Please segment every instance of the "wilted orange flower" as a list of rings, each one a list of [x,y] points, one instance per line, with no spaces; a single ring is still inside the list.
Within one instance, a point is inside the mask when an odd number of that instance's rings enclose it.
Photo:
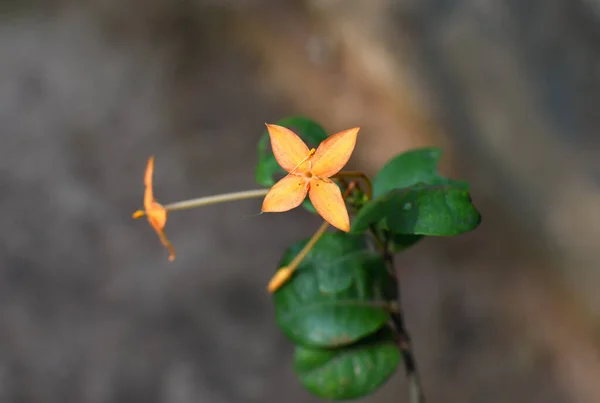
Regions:
[[[175,260],[175,251],[171,243],[166,237],[164,230],[167,219],[167,212],[165,208],[154,199],[153,192],[153,187],[152,183],[154,166],[154,158],[153,156],[149,158],[146,170],[144,182],[145,186],[144,201],[144,211],[140,210],[136,211],[133,215],[134,219],[140,218],[146,215],[150,224],[156,232],[162,244],[168,249],[170,254],[169,259],[171,261]]]
[[[282,126],[267,124],[274,156],[281,167],[286,170],[289,174],[274,185],[264,199],[262,208],[262,212],[282,212],[290,210],[300,205],[307,195],[317,211],[325,220],[338,229],[348,232],[350,228],[348,212],[339,187],[330,178],[341,170],[348,161],[354,149],[359,128],[353,128],[340,132],[329,137],[321,143],[317,149],[309,149],[302,139],[290,130]]]

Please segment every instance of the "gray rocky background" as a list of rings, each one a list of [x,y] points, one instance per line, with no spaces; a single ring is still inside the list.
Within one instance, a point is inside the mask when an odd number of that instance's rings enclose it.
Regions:
[[[332,132],[356,125],[363,129],[351,166],[373,172],[396,152],[433,143],[444,147],[443,172],[472,181],[474,199],[485,217],[478,231],[453,239],[433,239],[398,257],[406,314],[427,394],[431,402],[594,402],[600,400],[600,251],[599,177],[600,5],[596,0],[278,0],[43,0],[1,0],[0,13],[0,403],[167,403],[318,402],[298,385],[290,367],[291,348],[274,324],[272,306],[264,288],[285,246],[312,233],[320,221],[301,212],[250,217],[260,209],[259,200],[172,214],[166,229],[179,254],[172,264],[147,224],[129,217],[141,204],[143,172],[148,155],[156,154],[155,195],[162,202],[252,188],[256,142],[266,123],[294,113],[314,117]],[[377,403],[406,402],[406,387],[401,372],[380,391],[364,400]]]

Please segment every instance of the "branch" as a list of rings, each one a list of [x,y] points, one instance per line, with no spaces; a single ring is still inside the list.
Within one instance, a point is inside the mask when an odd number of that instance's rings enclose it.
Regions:
[[[409,403],[425,403],[425,397],[422,388],[420,379],[415,360],[409,335],[404,325],[402,315],[393,313],[392,316],[392,320],[397,333],[397,341],[398,347],[402,355],[405,368],[406,376],[409,386]]]
[[[417,368],[415,357],[412,348],[411,340],[403,320],[402,312],[403,312],[400,298],[399,285],[395,271],[394,266],[393,256],[389,249],[387,241],[384,248],[384,258],[387,266],[390,273],[396,281],[398,292],[398,303],[399,311],[391,314],[392,321],[396,332],[398,347],[402,355],[407,379],[409,387],[409,403],[425,403],[425,398]]]

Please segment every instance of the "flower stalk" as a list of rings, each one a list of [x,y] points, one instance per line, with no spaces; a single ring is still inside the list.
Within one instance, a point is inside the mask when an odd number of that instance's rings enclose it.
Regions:
[[[246,191],[234,192],[208,196],[165,204],[164,207],[168,212],[186,210],[201,207],[217,204],[229,202],[263,197],[268,193],[269,189],[255,189]]]
[[[267,289],[269,293],[273,293],[283,286],[292,276],[302,261],[322,236],[327,230],[330,224],[325,221],[294,259],[290,263],[290,264],[279,269],[268,283]]]

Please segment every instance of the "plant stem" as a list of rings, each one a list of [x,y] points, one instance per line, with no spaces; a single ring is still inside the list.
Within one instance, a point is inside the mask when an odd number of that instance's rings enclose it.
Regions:
[[[289,280],[299,265],[306,256],[326,231],[329,226],[329,222],[324,222],[317,231],[298,254],[290,263],[290,264],[279,269],[270,281],[267,288],[270,293],[273,293]]]
[[[360,178],[364,181],[367,186],[367,191],[366,193],[369,200],[372,198],[372,183],[369,177],[365,173],[358,171],[340,171],[331,178]]]
[[[425,403],[425,398],[420,379],[410,337],[405,325],[402,313],[402,308],[400,294],[400,289],[394,267],[393,255],[389,250],[388,242],[386,241],[384,251],[384,259],[390,273],[396,281],[398,292],[397,302],[399,307],[399,312],[392,312],[391,316],[397,335],[397,341],[398,347],[402,355],[407,379],[409,387],[409,403]]]
[[[401,313],[392,313],[392,320],[394,323],[398,336],[397,345],[403,357],[406,375],[409,387],[409,403],[425,403],[425,397],[423,392],[417,367],[409,335],[404,325],[402,315]]]
[[[168,211],[173,211],[190,209],[200,207],[232,201],[237,201],[242,200],[262,197],[266,195],[270,189],[257,189],[253,190],[243,191],[210,196],[171,203],[163,206]]]

